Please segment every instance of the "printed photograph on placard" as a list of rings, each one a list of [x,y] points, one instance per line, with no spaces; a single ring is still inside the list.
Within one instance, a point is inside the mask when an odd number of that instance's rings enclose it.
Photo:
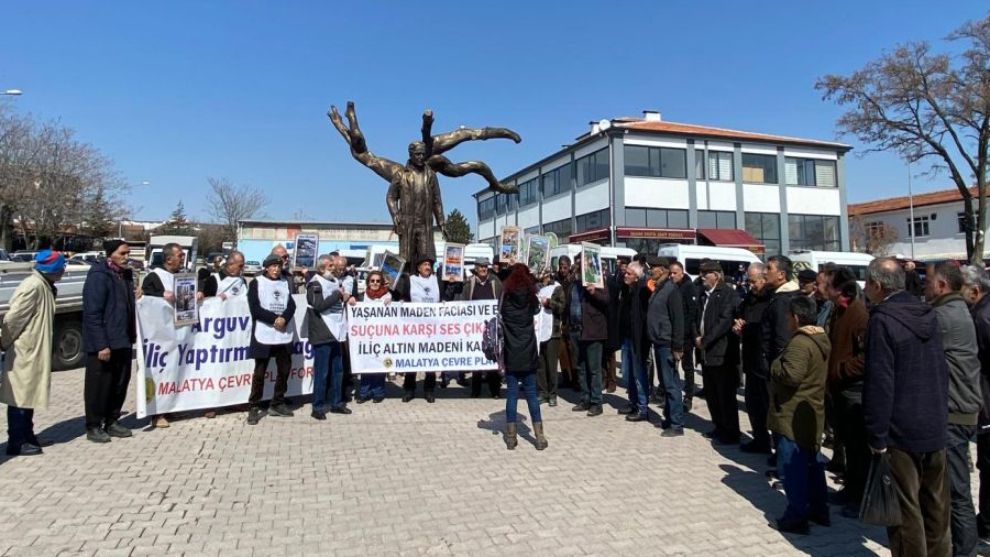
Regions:
[[[381,270],[387,253],[382,253],[378,253],[374,255],[372,262],[371,268],[377,270]]]
[[[388,286],[392,288],[394,287],[398,278],[402,273],[405,267],[405,260],[392,252],[385,252],[381,267],[381,271],[385,276],[388,282]]]
[[[463,282],[464,278],[464,252],[465,246],[461,244],[447,243],[444,251],[443,266],[441,275],[441,279],[448,282]]]
[[[604,288],[604,280],[601,256],[601,246],[592,243],[582,242],[582,283],[585,285],[592,285],[598,288]]]
[[[500,262],[506,262],[510,264],[516,263],[520,260],[521,238],[522,234],[520,228],[516,226],[505,226],[502,230],[500,241],[498,256]]]
[[[316,265],[316,261],[318,253],[319,236],[315,234],[300,234],[296,236],[293,254],[293,268],[300,268],[314,269]]]
[[[546,269],[549,261],[549,242],[547,238],[543,236],[536,235],[528,237],[528,247],[526,251],[527,257],[527,265],[534,274],[540,273]]]
[[[174,325],[179,326],[191,325],[198,322],[198,309],[196,297],[196,289],[197,283],[195,275],[190,273],[175,274],[174,291]]]

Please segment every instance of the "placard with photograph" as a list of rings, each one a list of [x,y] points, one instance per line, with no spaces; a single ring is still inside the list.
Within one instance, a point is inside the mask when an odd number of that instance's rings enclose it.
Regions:
[[[174,308],[174,324],[178,327],[196,324],[198,321],[198,307],[196,297],[197,280],[195,275],[191,273],[174,274],[174,300],[173,304]]]
[[[520,228],[516,226],[506,226],[502,229],[498,254],[499,262],[512,264],[520,261],[520,257],[522,234]]]
[[[389,288],[394,288],[395,285],[398,278],[403,272],[406,263],[404,259],[393,253],[386,251],[382,262],[381,271],[385,276],[388,283]]]
[[[585,285],[591,285],[597,288],[604,288],[604,279],[601,255],[601,246],[593,243],[582,242],[582,283]]]
[[[295,239],[295,246],[293,250],[293,268],[299,268],[314,269],[316,265],[316,261],[318,253],[319,237],[315,234],[298,234]]]
[[[465,247],[463,244],[447,243],[444,252],[443,265],[440,279],[449,282],[463,282],[464,278],[464,253]]]
[[[534,235],[528,237],[528,247],[526,251],[527,261],[527,265],[534,274],[542,273],[547,267],[549,262],[549,240],[544,236]]]

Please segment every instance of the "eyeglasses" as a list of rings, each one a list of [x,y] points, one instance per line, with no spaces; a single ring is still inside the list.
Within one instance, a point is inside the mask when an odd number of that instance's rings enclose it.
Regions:
[[[378,279],[372,279],[367,281],[370,284],[380,284],[382,281]]]

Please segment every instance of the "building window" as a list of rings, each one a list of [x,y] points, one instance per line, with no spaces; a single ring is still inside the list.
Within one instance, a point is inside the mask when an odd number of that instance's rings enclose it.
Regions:
[[[774,155],[767,155],[747,153],[742,153],[743,182],[752,183],[757,183],[778,184],[776,158]]]
[[[708,172],[709,180],[716,181],[734,181],[733,164],[733,154],[729,152],[717,152],[709,151],[708,162]]]
[[[753,213],[747,212],[745,215],[745,230],[765,247],[765,253],[771,255],[781,253],[781,242],[780,215],[775,213]]]
[[[826,187],[836,187],[836,166],[834,161],[826,161],[822,160],[793,158],[787,157],[785,161],[785,181],[787,185],[815,186]]]
[[[531,205],[539,201],[539,179],[535,178],[528,181],[519,186],[519,207],[525,207]]]
[[[502,215],[506,214],[507,202],[507,194],[496,194],[495,198],[496,202],[496,215]]]
[[[481,221],[492,219],[495,215],[495,197],[491,196],[478,202],[478,216]]]
[[[686,179],[686,150],[673,148],[636,146],[637,145],[626,145],[624,149],[625,159],[625,174],[632,176],[661,177]]]
[[[790,241],[790,247],[793,251],[798,249],[824,251],[839,251],[841,247],[839,232],[839,217],[835,216],[809,215],[788,215],[788,222]]]
[[[575,164],[577,168],[577,186],[581,186],[602,180],[608,178],[609,172],[608,149],[606,148],[576,160]]]
[[[571,164],[569,163],[558,168],[543,174],[541,178],[543,197],[548,198],[570,190],[571,188]]]
[[[591,230],[596,230],[608,227],[610,222],[608,209],[604,209],[582,215],[576,216],[576,225],[575,232],[579,233]]]
[[[540,234],[540,226],[536,226],[532,227],[529,227],[524,230],[525,235],[535,235]]]
[[[478,243],[490,245],[491,246],[495,246],[496,241],[496,237],[488,237],[490,238],[481,239]]]
[[[930,236],[930,217],[926,215],[924,216],[918,216],[914,217],[913,237],[917,238]],[[908,237],[911,237],[911,221],[909,217],[906,221],[908,226]]]
[[[519,197],[519,193],[507,195],[507,209],[510,213],[516,210],[518,205]]]
[[[737,228],[736,217],[736,213],[729,211],[698,211],[698,229],[733,229]]]
[[[565,219],[544,224],[542,228],[544,234],[553,232],[562,242],[566,242],[568,238],[572,233],[572,222],[570,218]]]
[[[967,231],[967,224],[965,220],[965,212],[957,212],[958,229],[958,233],[963,234]],[[972,216],[973,222],[974,227],[975,227],[978,217],[977,213],[975,210]]]
[[[631,227],[654,228],[664,228],[687,229],[688,225],[688,211],[684,210],[627,207],[625,214],[625,226]]]

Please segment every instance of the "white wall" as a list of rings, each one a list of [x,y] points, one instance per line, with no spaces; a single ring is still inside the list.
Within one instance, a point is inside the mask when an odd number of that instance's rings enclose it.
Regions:
[[[743,204],[746,212],[779,213],[781,209],[780,204],[779,186],[773,185],[743,184]]]
[[[575,199],[575,215],[582,215],[594,211],[606,208],[610,206],[609,188],[609,184],[608,180],[603,180],[592,186],[585,186],[578,189]],[[544,220],[549,222],[549,218]]]
[[[571,197],[568,195],[554,198],[554,199],[544,202],[543,209],[543,223],[553,222],[569,218],[571,217]]]
[[[657,138],[656,136],[642,135],[631,133],[624,136],[623,143],[627,145],[634,145],[660,147],[666,147],[683,149],[687,149],[687,140],[674,138]]]
[[[925,237],[915,237],[914,258],[922,260],[929,259],[965,259],[965,234],[958,231],[958,213],[964,212],[961,200],[953,203],[934,206],[915,207],[914,214],[915,218],[929,216],[929,236]],[[910,234],[908,223],[910,213],[908,208],[879,214],[867,215],[858,218],[864,225],[873,222],[882,222],[896,230],[897,240],[887,248],[888,254],[900,254],[906,257],[912,257]],[[984,259],[990,259],[990,246],[985,246]],[[935,214],[935,220],[930,218]],[[856,234],[853,229],[850,234]]]
[[[839,188],[809,187],[786,187],[788,214],[823,215],[841,216],[841,200]]]
[[[518,218],[518,226],[524,229],[539,225],[539,209],[537,204],[519,211]]]
[[[625,192],[625,206],[630,207],[689,209],[690,198],[688,182],[684,180],[627,176],[624,180]]]
[[[698,210],[736,211],[736,191],[734,182],[697,182]]]

